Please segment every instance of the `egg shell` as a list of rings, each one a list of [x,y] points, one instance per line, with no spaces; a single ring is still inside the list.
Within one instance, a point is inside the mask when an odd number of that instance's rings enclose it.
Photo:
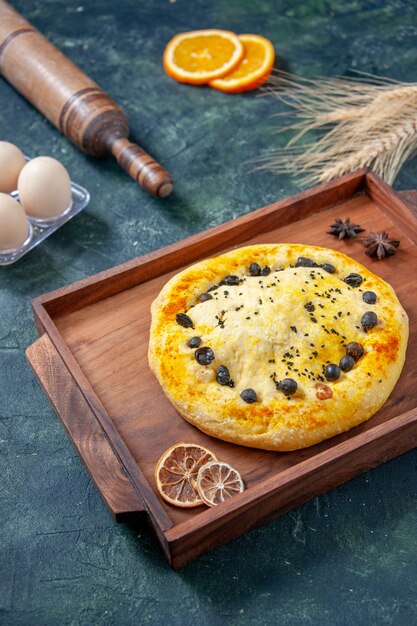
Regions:
[[[28,162],[22,170],[18,179],[18,186],[19,198],[27,214],[31,217],[38,219],[48,219],[56,217],[63,213],[71,205],[71,183],[69,175],[66,169],[60,162],[53,158],[49,157],[37,157]]]
[[[18,177],[26,162],[23,154],[19,148],[13,144],[5,141],[0,141],[0,192],[8,193],[17,189],[17,185]]]
[[[14,250],[18,248],[24,243],[28,236],[29,232],[29,223],[25,212],[20,203],[9,195],[4,193],[0,193],[0,249],[2,252]]]

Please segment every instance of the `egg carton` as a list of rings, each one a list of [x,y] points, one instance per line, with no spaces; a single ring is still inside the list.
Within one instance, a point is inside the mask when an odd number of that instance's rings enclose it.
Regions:
[[[34,219],[28,216],[29,224],[29,231],[27,239],[20,247],[10,251],[0,252],[0,266],[10,265],[16,262],[43,241],[87,206],[90,199],[90,194],[86,189],[76,183],[71,181],[72,200],[70,205],[67,210],[55,218],[51,218],[47,220]],[[10,195],[15,199],[19,200],[19,196],[18,191],[13,191]]]

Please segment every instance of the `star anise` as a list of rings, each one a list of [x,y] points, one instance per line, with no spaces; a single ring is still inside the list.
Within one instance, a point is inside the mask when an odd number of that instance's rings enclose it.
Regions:
[[[378,233],[371,231],[368,236],[362,239],[362,242],[366,249],[366,254],[371,257],[381,259],[386,256],[390,256],[395,254],[400,244],[400,240],[390,240],[387,232]]]
[[[365,231],[360,225],[356,224],[351,224],[348,216],[344,222],[341,218],[336,218],[335,222],[330,226],[331,230],[328,233],[340,239],[349,238],[347,239],[356,238],[359,233]]]

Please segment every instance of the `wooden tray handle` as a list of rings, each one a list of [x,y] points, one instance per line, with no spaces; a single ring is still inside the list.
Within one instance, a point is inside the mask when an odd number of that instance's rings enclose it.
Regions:
[[[72,442],[104,501],[117,521],[125,521],[134,514],[145,515],[145,508],[139,495],[130,482],[96,418],[81,392],[74,382],[67,368],[47,335],[45,334],[26,349],[26,356],[43,389],[61,420]]]

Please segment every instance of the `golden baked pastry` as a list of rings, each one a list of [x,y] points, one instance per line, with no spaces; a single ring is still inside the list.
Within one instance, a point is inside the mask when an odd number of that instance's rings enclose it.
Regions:
[[[199,262],[176,275],[165,285],[152,305],[152,321],[150,335],[149,362],[166,395],[183,417],[206,433],[230,442],[263,449],[283,451],[306,447],[347,430],[368,419],[384,404],[400,375],[404,361],[408,336],[408,318],[390,285],[348,256],[331,249],[291,244],[265,244],[245,247]]]

